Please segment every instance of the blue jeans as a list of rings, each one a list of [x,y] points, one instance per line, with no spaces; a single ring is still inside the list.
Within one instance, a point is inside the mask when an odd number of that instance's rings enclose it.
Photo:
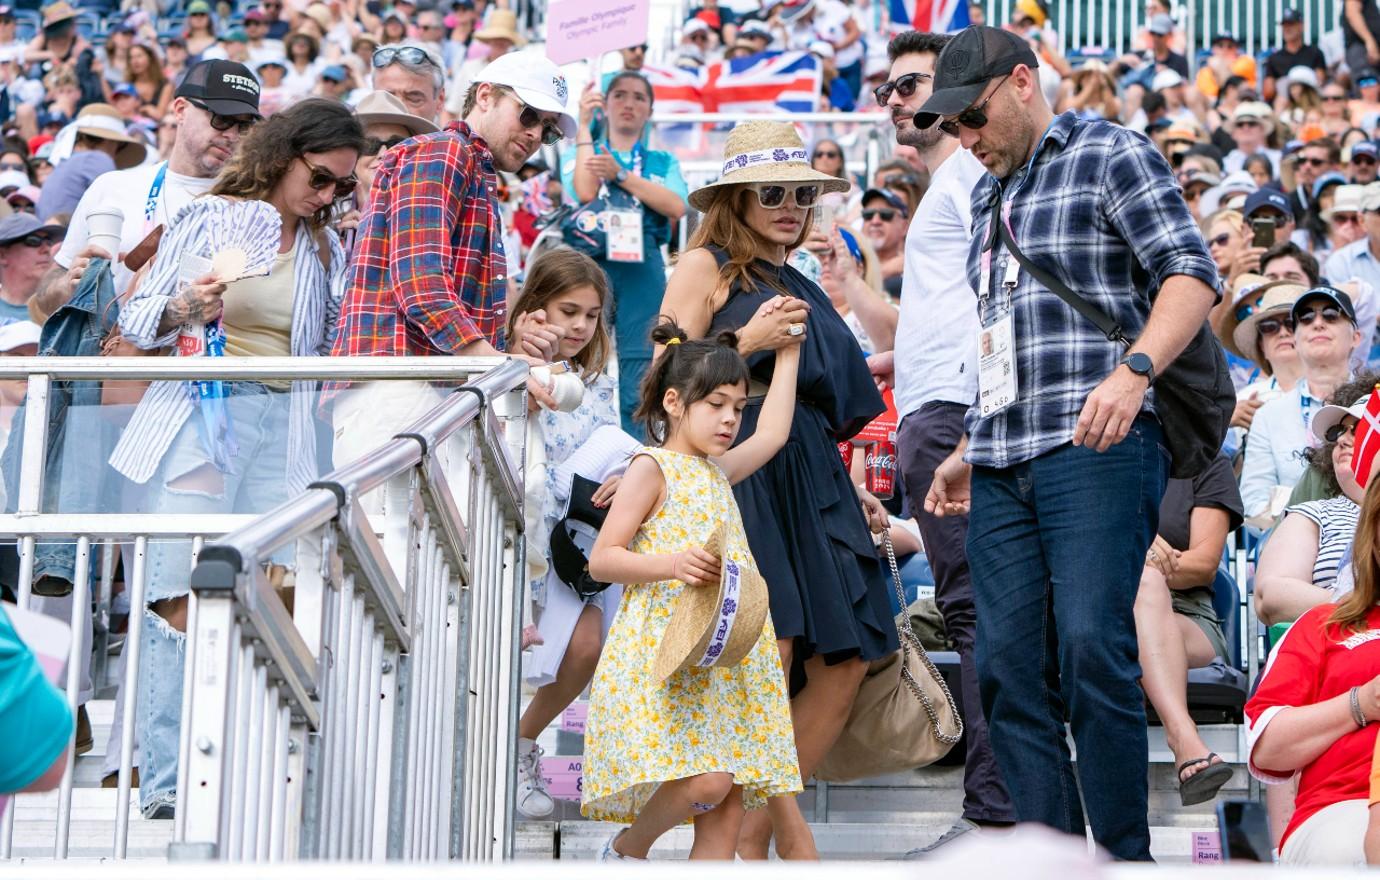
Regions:
[[[161,514],[264,513],[286,499],[286,440],[288,433],[290,394],[269,392],[258,383],[233,383],[229,405],[239,450],[223,477],[223,491],[215,493],[168,485],[209,463],[201,439],[197,412],[183,425],[149,484],[148,510]],[[145,607],[142,637],[142,655],[139,683],[137,727],[141,751],[140,774],[141,808],[148,808],[158,796],[169,796],[176,788],[186,642],[186,634],[175,629],[150,609]],[[192,545],[184,541],[150,542],[147,559],[146,603],[188,595]]]
[[[1069,444],[1007,469],[974,467],[967,547],[977,614],[977,671],[992,744],[1020,821],[1036,821],[1080,837],[1085,834],[1079,782],[1095,840],[1119,860],[1149,860],[1147,734],[1133,609],[1145,555],[1158,527],[1158,509],[1167,479],[1168,456],[1161,446],[1162,431],[1153,417],[1140,416],[1125,439],[1103,454]],[[1077,746],[1079,774],[1076,782],[1065,735],[1067,717]]]

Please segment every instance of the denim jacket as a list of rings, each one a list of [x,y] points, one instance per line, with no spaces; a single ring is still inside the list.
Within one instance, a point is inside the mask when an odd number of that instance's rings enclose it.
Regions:
[[[47,450],[43,510],[47,512],[98,512],[108,470],[103,466],[93,470],[91,462],[103,462],[114,439],[110,424],[100,417],[101,381],[95,380],[53,382],[49,392]],[[44,323],[37,352],[41,357],[99,356],[107,332],[118,323],[119,310],[108,259],[93,260],[70,299]],[[17,505],[26,406],[21,406],[14,418],[10,440],[0,460],[7,491],[6,512],[14,512]],[[36,554],[34,580],[49,575],[69,580],[74,577],[75,546],[70,544],[39,544]]]

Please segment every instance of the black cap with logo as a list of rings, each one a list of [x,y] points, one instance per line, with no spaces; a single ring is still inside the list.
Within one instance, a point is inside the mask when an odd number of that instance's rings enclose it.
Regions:
[[[199,62],[188,71],[174,95],[202,103],[213,113],[223,116],[241,116],[248,115],[259,117],[260,84],[252,72],[243,64],[226,60],[210,60]]]
[[[974,104],[992,79],[1009,74],[1018,65],[1038,68],[1038,60],[1026,40],[1018,35],[1002,29],[984,26],[972,26],[962,31],[946,44],[936,60],[932,95],[914,116],[914,125],[919,129],[928,129],[941,117],[959,114]]]

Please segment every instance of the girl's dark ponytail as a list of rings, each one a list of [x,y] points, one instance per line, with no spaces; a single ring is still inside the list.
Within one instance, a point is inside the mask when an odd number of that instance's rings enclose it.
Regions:
[[[684,405],[688,406],[707,396],[720,386],[748,382],[747,365],[738,352],[738,335],[731,331],[720,332],[712,339],[691,341],[688,334],[668,317],[659,315],[658,323],[651,332],[651,342],[664,347],[661,355],[656,358],[643,378],[639,390],[640,399],[633,418],[644,424],[650,441],[659,445],[666,441],[669,418],[664,406],[665,391],[672,388],[677,390]]]

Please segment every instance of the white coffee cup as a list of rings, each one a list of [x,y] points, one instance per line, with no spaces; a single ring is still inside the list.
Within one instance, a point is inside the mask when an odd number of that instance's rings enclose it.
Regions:
[[[94,208],[87,213],[88,238],[86,243],[88,247],[93,246],[100,248],[110,255],[112,260],[118,259],[120,250],[124,217],[123,211],[118,207],[109,206]]]

